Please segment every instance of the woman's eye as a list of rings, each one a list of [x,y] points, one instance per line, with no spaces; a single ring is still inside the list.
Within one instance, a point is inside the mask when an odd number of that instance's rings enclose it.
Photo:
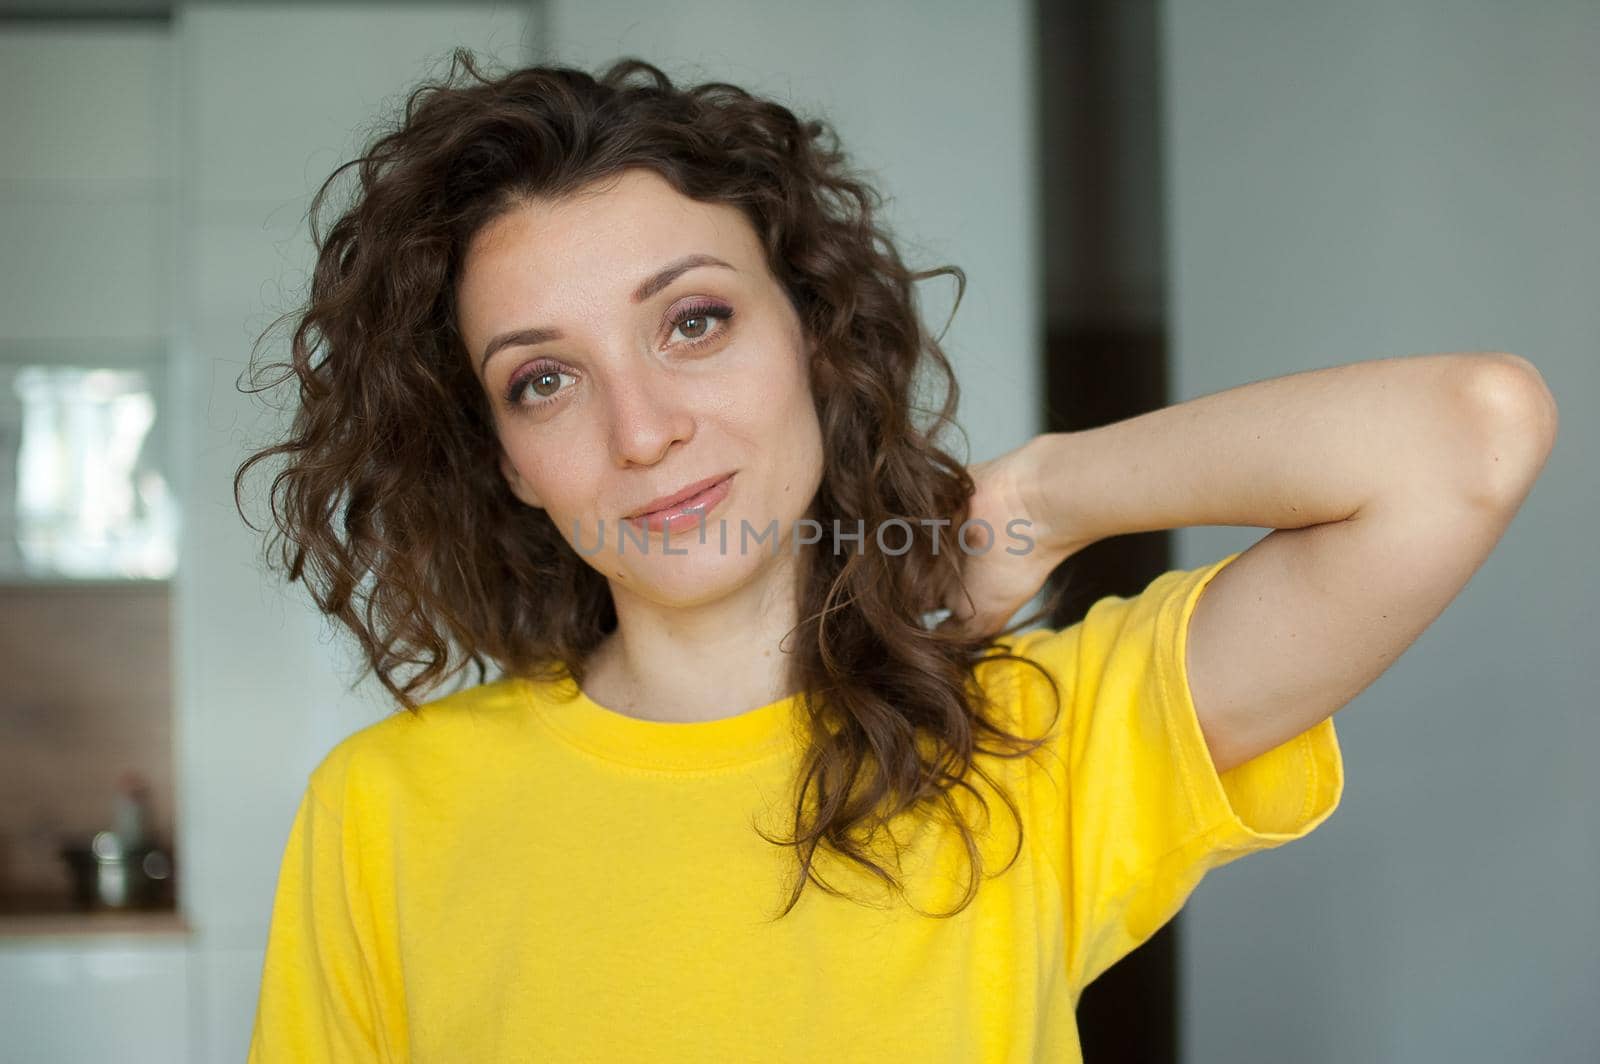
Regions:
[[[672,320],[673,334],[682,334],[684,339],[679,346],[694,348],[716,341],[729,327],[726,323],[733,317],[733,308],[720,303],[706,303],[686,307]],[[535,408],[558,400],[562,387],[562,377],[571,380],[572,376],[553,366],[545,365],[513,378],[506,388],[505,401],[513,407]],[[721,328],[713,328],[713,322],[720,324]]]
[[[690,347],[706,342],[728,329],[727,322],[733,315],[733,308],[717,303],[691,305],[679,313],[672,321],[675,333],[682,333]],[[713,329],[712,321],[718,321],[722,327]]]
[[[709,326],[709,318],[703,315],[685,318],[679,328],[686,331],[685,335],[692,339],[701,338]],[[696,326],[691,330],[690,325]]]
[[[512,405],[537,406],[552,400],[560,391],[562,377],[570,379],[570,375],[553,368],[542,368],[514,380],[509,387],[506,398]]]

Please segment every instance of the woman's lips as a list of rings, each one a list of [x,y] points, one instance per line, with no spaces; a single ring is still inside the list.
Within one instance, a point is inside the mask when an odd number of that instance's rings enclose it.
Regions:
[[[670,531],[676,533],[696,526],[714,508],[726,498],[731,488],[732,474],[692,497],[662,509],[627,519],[637,527],[652,532]]]

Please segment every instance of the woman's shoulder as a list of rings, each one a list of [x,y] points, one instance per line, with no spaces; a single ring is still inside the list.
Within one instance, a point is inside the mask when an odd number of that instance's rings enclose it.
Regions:
[[[1153,678],[1176,676],[1189,621],[1201,592],[1215,574],[1240,555],[1237,551],[1198,568],[1170,568],[1147,580],[1135,594],[1104,594],[1094,600],[1083,615],[1069,625],[1037,627],[995,640],[995,646],[1010,653],[978,668],[987,671],[986,687],[1032,703],[1054,683],[1065,698],[1079,691],[1093,692],[1109,682],[1121,686],[1151,683]]]
[[[397,708],[388,715],[348,735],[329,750],[310,773],[309,786],[315,797],[329,810],[340,816],[355,802],[371,801],[392,790],[395,782],[420,780],[486,744],[492,744],[526,719],[527,693],[524,682],[514,677],[505,677],[431,698],[412,709]]]
[[[1055,702],[1049,683],[1054,680],[1064,697],[1073,680],[1074,645],[1081,632],[1081,623],[1064,628],[1038,627],[996,638],[989,649],[989,655],[975,666],[974,673],[993,706],[1006,711],[1009,725],[1036,728],[1045,722],[1036,719],[1041,701]]]

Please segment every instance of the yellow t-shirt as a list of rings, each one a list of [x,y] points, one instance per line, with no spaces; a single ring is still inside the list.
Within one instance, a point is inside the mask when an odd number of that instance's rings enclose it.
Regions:
[[[971,906],[948,920],[921,915],[872,885],[878,881],[819,848],[819,871],[828,882],[873,904],[827,894],[811,881],[788,916],[771,920],[787,897],[796,855],[759,837],[789,829],[798,729],[795,698],[711,722],[665,723],[627,717],[592,702],[572,685],[506,678],[450,695],[365,728],[338,744],[313,772],[289,834],[275,898],[249,1060],[257,1064],[363,1061],[461,1063],[526,1061],[1005,1062],[1081,1060],[1074,1011],[1082,988],[1174,917],[1208,869],[1306,835],[1334,811],[1343,791],[1343,765],[1331,718],[1227,774],[1214,771],[1183,671],[1188,619],[1204,586],[1236,553],[1200,569],[1166,571],[1135,596],[1100,598],[1077,625],[1010,637],[1058,678],[1064,704],[1047,753],[982,761],[1010,789],[1024,817],[1025,846],[1015,866],[995,878],[1015,844],[1015,821],[991,790],[989,828],[977,816],[987,876]],[[929,913],[952,909],[972,874],[954,832],[903,831],[911,902]],[[1014,730],[1037,736],[1052,716],[1051,691],[1035,669],[1003,661],[979,666],[980,682],[1000,685]]]

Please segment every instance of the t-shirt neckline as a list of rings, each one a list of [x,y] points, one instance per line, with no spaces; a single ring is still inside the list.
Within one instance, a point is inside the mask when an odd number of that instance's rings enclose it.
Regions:
[[[799,697],[796,693],[722,718],[690,722],[659,721],[630,716],[595,702],[567,672],[559,678],[552,680],[521,679],[535,718],[571,745],[602,758],[640,768],[681,772],[702,772],[745,765],[783,752],[793,732]]]

